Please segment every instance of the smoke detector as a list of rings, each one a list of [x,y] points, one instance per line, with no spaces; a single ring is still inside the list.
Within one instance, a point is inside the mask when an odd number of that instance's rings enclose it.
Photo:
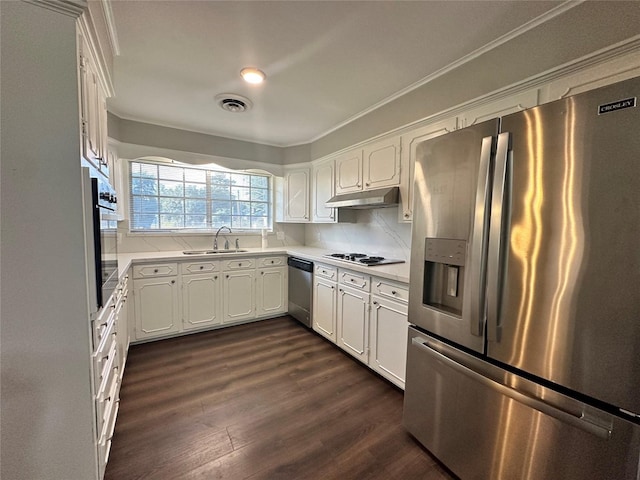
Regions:
[[[216,102],[223,110],[234,113],[240,113],[248,111],[252,108],[252,102],[248,98],[235,94],[230,94],[226,93],[224,94],[220,94],[215,97]]]

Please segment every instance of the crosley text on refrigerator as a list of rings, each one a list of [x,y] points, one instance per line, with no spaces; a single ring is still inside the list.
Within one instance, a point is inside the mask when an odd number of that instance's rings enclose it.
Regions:
[[[462,480],[639,479],[640,443],[640,107],[640,78],[635,78],[462,129],[419,144],[415,173],[415,194],[410,279],[408,356],[403,425]]]

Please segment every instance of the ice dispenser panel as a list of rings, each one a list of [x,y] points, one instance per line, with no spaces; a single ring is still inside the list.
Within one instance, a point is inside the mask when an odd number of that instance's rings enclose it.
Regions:
[[[464,274],[464,267],[467,248],[467,244],[465,240],[434,238],[425,238],[425,261],[423,291],[423,305],[461,317],[462,313]]]

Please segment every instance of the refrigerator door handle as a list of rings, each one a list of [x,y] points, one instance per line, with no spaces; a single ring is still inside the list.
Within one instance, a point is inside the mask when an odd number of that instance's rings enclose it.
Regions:
[[[507,244],[507,214],[510,208],[508,203],[510,192],[507,192],[509,171],[509,156],[511,144],[511,134],[507,132],[498,134],[491,202],[491,211],[489,245],[488,250],[487,281],[487,340],[500,343],[500,300],[502,295],[503,271],[503,263],[504,259],[502,253]]]
[[[429,341],[423,338],[417,337],[412,337],[412,345],[417,347],[422,351],[430,355],[455,370],[493,390],[520,403],[596,436],[602,439],[607,440],[611,438],[613,428],[611,424],[605,425],[593,423],[591,418],[585,413],[579,416],[538,399],[525,394],[485,376],[466,366],[459,363],[431,346]]]
[[[484,336],[484,327],[486,319],[484,307],[485,303],[485,295],[484,284],[486,277],[486,254],[488,239],[488,223],[491,204],[491,181],[492,153],[494,145],[494,137],[490,136],[483,138],[482,142],[475,202],[473,227],[469,249],[469,257],[467,263],[469,267],[469,283],[468,294],[464,296],[463,312],[468,316],[471,334],[478,336]]]

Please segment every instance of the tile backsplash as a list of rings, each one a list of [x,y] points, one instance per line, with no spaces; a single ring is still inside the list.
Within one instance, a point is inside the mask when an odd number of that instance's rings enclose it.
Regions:
[[[357,210],[355,223],[323,224],[306,224],[304,243],[307,246],[322,248],[332,251],[345,253],[349,252],[375,254],[389,258],[396,258],[410,261],[411,231],[411,223],[398,223],[398,207],[388,208]]]
[[[274,223],[274,232],[268,235],[268,247],[303,245],[325,249],[332,252],[358,252],[410,261],[411,224],[397,223],[398,208],[382,208],[378,209],[357,210],[355,223],[324,224],[300,224]],[[161,234],[129,234],[127,221],[121,221],[118,226],[118,251],[122,253],[162,251],[198,250],[212,248],[213,234],[200,235],[196,234],[181,235]],[[232,234],[221,234],[218,241],[221,247],[226,237],[232,247],[237,237],[241,248],[260,248],[262,236],[249,234],[236,235]],[[284,233],[284,240],[277,240],[276,232]]]

